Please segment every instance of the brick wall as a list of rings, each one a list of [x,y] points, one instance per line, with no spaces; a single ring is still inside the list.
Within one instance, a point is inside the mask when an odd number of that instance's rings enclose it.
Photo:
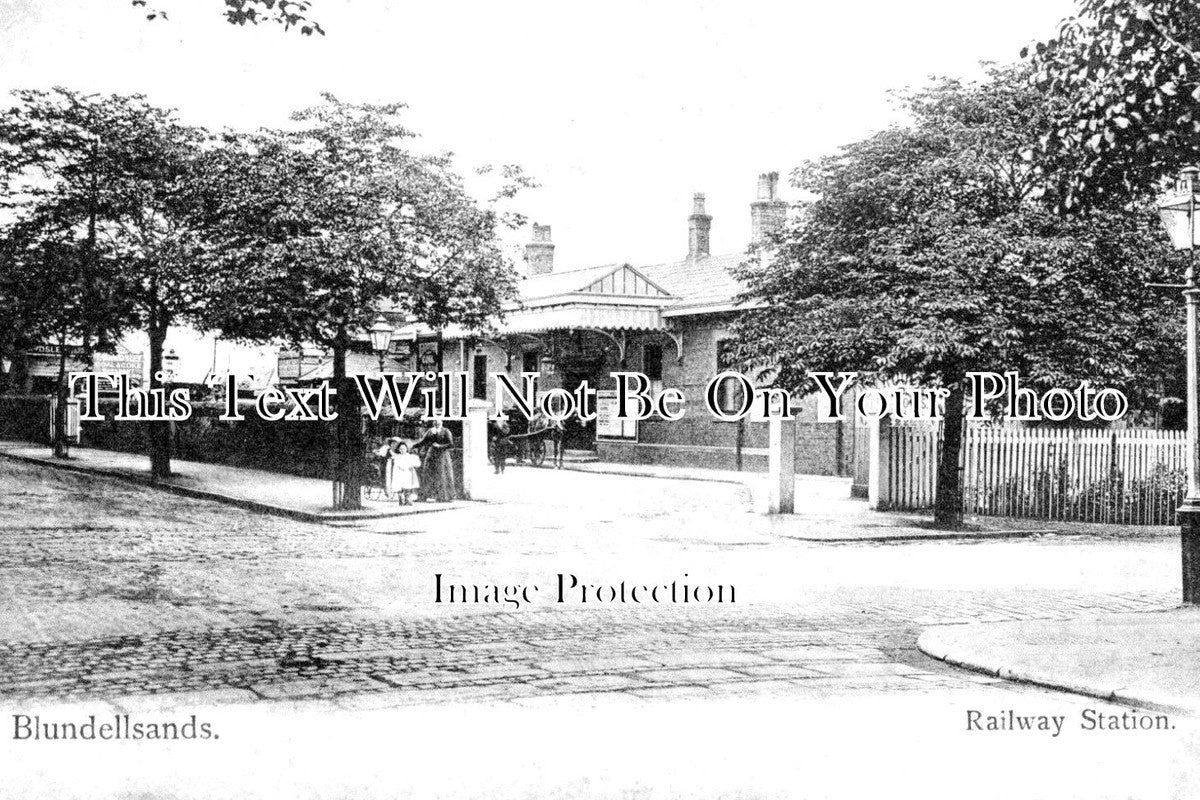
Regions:
[[[190,419],[173,423],[172,456],[179,459],[258,469],[307,477],[326,479],[331,477],[331,450],[335,423],[316,421],[264,421],[248,406],[242,409],[247,418],[242,421],[224,421],[217,419],[222,410],[216,404],[194,403]],[[111,420],[116,402],[102,402],[104,421],[82,422],[80,446],[127,453],[148,454],[148,423]],[[0,436],[49,445],[49,398],[40,396],[20,397],[0,397]],[[411,439],[420,435],[420,428],[413,420],[365,422],[364,450],[372,450],[385,436],[398,435]],[[461,422],[449,421],[445,424],[455,438],[455,465],[460,474]]]
[[[675,343],[662,334],[638,335],[628,339],[627,369],[644,372],[643,347],[646,343],[663,344],[663,386],[680,388],[688,399],[687,415],[680,421],[647,420],[639,423],[637,442],[599,441],[597,451],[601,459],[631,463],[655,463],[691,467],[765,472],[767,465],[768,427],[767,422],[747,420],[740,423],[716,419],[708,410],[704,398],[709,381],[720,371],[717,360],[718,343],[731,335],[728,318],[705,316],[684,327],[682,363],[677,359]],[[796,468],[798,473],[824,475],[849,474],[853,457],[853,437],[847,434],[850,423],[816,423],[816,399],[810,395],[791,409],[797,417]]]

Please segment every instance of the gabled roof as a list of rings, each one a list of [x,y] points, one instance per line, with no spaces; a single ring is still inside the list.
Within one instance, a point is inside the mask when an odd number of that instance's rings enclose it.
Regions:
[[[625,297],[643,297],[660,298],[666,301],[673,300],[672,294],[639,271],[627,264],[611,264],[569,271],[555,272],[530,277],[519,283],[519,292],[521,301],[528,301],[568,294],[594,294]]]
[[[745,254],[738,253],[704,257],[641,267],[640,272],[681,300],[671,308],[672,313],[677,313],[686,308],[696,308],[734,305],[735,299],[746,288],[732,275],[732,270],[747,259]]]
[[[609,264],[532,276],[519,282],[517,300],[507,306],[504,319],[498,326],[500,333],[525,333],[568,328],[599,328],[615,330],[656,330],[668,327],[668,317],[728,312],[740,307],[735,300],[743,291],[743,285],[733,277],[732,270],[746,259],[742,253],[691,259],[639,268],[626,264]],[[442,332],[448,339],[466,336],[470,333],[452,324]],[[396,335],[416,335],[428,331],[425,326],[410,324]]]

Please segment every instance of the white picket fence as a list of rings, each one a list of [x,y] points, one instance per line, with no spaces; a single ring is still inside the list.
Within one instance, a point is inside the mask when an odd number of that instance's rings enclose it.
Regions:
[[[964,513],[974,514],[1148,525],[1172,525],[1185,488],[1186,432],[1145,429],[1100,430],[1084,429],[1035,429],[968,424],[964,432],[965,444],[958,463],[962,471]],[[889,449],[888,506],[899,509],[921,509],[933,506],[941,435],[939,427],[902,425],[890,428],[885,440]]]

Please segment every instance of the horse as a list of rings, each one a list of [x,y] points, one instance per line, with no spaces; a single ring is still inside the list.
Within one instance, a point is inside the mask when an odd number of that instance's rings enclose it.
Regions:
[[[552,459],[556,469],[563,469],[564,442],[565,436],[565,426],[562,420],[556,420],[551,418],[542,411],[538,411],[530,421],[530,434],[545,433],[545,438],[551,442],[552,448]]]

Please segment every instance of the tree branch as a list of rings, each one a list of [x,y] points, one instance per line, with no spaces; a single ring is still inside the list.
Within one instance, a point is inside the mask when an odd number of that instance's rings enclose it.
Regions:
[[[1198,64],[1200,64],[1200,53],[1173,37],[1159,21],[1155,19],[1153,13],[1148,7],[1141,5],[1135,5],[1136,10],[1143,13],[1146,20],[1164,39]]]

